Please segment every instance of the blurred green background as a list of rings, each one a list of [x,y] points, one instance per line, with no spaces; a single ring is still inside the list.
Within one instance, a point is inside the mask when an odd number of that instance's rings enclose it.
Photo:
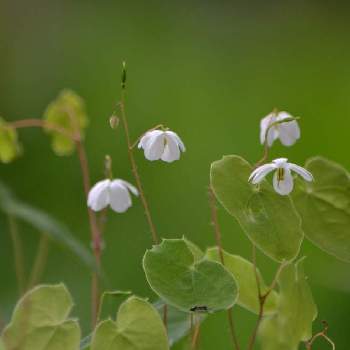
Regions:
[[[132,138],[136,138],[147,129],[161,122],[178,132],[188,148],[180,161],[170,164],[147,162],[140,151],[135,154],[157,228],[162,237],[178,237],[185,235],[203,248],[214,243],[207,201],[208,176],[210,163],[225,154],[239,154],[253,162],[261,156],[262,148],[259,144],[259,121],[275,107],[301,117],[302,139],[292,148],[284,148],[276,143],[270,157],[286,156],[300,165],[310,156],[321,154],[350,168],[349,148],[350,112],[350,15],[348,1],[325,1],[169,1],[15,0],[0,0],[0,114],[7,119],[40,118],[48,103],[65,87],[72,88],[85,99],[90,120],[86,143],[93,182],[102,179],[104,154],[113,156],[114,175],[133,182],[126,151],[124,135],[120,127],[116,133],[110,129],[108,120],[119,95],[121,62],[126,59],[128,66],[127,107]],[[85,245],[89,246],[89,230],[79,164],[76,156],[59,158],[50,150],[50,139],[38,129],[19,131],[25,154],[11,165],[0,165],[0,179],[9,185],[20,198],[48,212],[65,223]],[[110,211],[105,235],[106,247],[103,257],[103,263],[113,289],[129,289],[141,296],[154,297],[147,285],[141,265],[144,250],[152,245],[140,201],[136,200],[134,205],[126,214],[120,215]],[[338,261],[305,242],[301,253],[308,256],[305,266],[319,310],[319,318],[314,329],[321,327],[319,320],[326,319],[330,325],[330,334],[339,349],[347,348],[350,316],[350,266]],[[90,273],[78,260],[52,243],[44,282],[66,282],[77,303],[73,313],[80,318],[85,335],[89,332],[90,316]],[[0,250],[0,315],[7,321],[17,297],[11,244],[6,218],[1,215]],[[251,249],[248,240],[234,220],[220,207],[219,211],[225,249],[250,259]],[[228,349],[230,345],[225,313],[211,316],[203,328],[201,341],[202,349]],[[24,241],[27,271],[34,256],[38,240],[38,234],[25,224],[19,227]],[[235,314],[239,337],[244,344],[255,321],[254,316],[237,307]],[[260,253],[257,261],[269,281],[277,266]],[[316,348],[325,349],[329,347],[319,342]]]

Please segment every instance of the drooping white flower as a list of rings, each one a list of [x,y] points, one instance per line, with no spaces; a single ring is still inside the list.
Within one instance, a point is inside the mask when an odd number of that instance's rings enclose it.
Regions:
[[[280,158],[278,159],[274,159],[272,163],[268,163],[261,166],[254,170],[251,174],[248,181],[249,181],[253,184],[257,184],[261,182],[270,172],[275,171],[273,179],[273,186],[276,192],[282,195],[288,195],[293,189],[294,182],[291,172],[292,171],[296,172],[299,175],[306,181],[313,181],[313,177],[311,173],[302,167],[292,163],[288,163],[288,159],[284,158]]]
[[[144,152],[145,158],[151,161],[160,159],[166,162],[172,162],[180,158],[180,153],[185,151],[185,147],[182,141],[178,135],[174,132],[170,131],[157,130],[153,130],[146,133],[141,139],[138,145],[138,148],[143,148]]]
[[[137,196],[138,196],[138,190],[134,186],[129,183],[125,181],[120,179],[116,179],[112,180],[107,179],[97,182],[91,189],[88,195],[88,199],[87,203],[90,208],[95,211],[99,211],[105,208],[109,205],[115,211],[119,213],[125,212],[132,204],[131,196],[130,192]]]
[[[278,123],[271,127],[270,128],[267,135],[267,143],[270,148],[274,141],[279,138],[282,144],[286,146],[290,146],[294,144],[300,137],[300,129],[298,124],[296,120],[292,120],[287,122],[282,123]],[[290,114],[284,111],[279,112],[273,112],[268,115],[261,120],[260,127],[260,140],[263,145],[265,143],[266,135],[268,129],[272,124],[286,119],[293,118]]]

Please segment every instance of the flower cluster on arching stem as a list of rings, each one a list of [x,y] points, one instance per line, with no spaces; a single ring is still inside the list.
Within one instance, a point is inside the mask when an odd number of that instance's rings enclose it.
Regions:
[[[248,181],[254,184],[260,184],[268,174],[274,171],[273,182],[273,186],[276,192],[281,195],[287,195],[292,192],[294,185],[294,181],[292,171],[298,174],[306,181],[313,181],[313,176],[309,171],[293,163],[288,162],[288,158],[278,158],[269,163],[264,164],[256,168],[251,174]],[[283,111],[274,111],[262,119],[260,123],[260,141],[267,147],[271,147],[275,140],[279,139],[284,146],[292,146],[300,137],[300,129],[297,120],[287,112]]]

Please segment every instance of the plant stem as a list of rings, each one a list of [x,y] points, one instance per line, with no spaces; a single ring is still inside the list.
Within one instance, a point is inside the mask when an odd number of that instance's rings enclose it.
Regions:
[[[221,263],[225,266],[224,260],[222,238],[220,227],[218,219],[216,203],[215,194],[210,184],[208,189],[209,199],[209,204],[211,211],[211,218],[214,229],[215,238]],[[228,320],[232,341],[236,350],[240,350],[240,347],[236,333],[235,328],[232,312],[233,307],[227,310]]]
[[[28,284],[27,289],[28,290],[35,286],[40,280],[44,270],[47,259],[48,253],[49,244],[49,240],[47,235],[43,233],[44,234],[41,234],[38,248],[37,253]]]
[[[194,316],[194,321],[195,325],[194,330],[192,336],[191,345],[191,349],[193,350],[197,349],[199,339],[200,331],[200,320],[198,316],[198,318]]]
[[[19,295],[22,296],[25,291],[25,280],[24,259],[22,241],[19,233],[18,228],[17,222],[14,216],[10,214],[8,214],[9,229],[13,245],[13,249],[15,266],[15,270],[18,288]]]
[[[324,338],[331,346],[332,348],[332,350],[335,350],[336,349],[335,344],[327,335],[328,329],[328,324],[326,321],[322,321],[323,325],[324,325],[324,329],[321,331],[312,336],[312,338],[308,341],[305,343],[306,347],[307,350],[312,350],[312,346],[315,340],[320,337]]]

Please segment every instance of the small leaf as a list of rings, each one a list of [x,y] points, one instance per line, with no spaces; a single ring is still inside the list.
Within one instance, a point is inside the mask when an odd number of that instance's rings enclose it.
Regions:
[[[54,241],[67,248],[86,265],[91,269],[99,272],[92,255],[74,236],[64,225],[57,221],[48,214],[21,201],[16,198],[7,186],[0,182],[0,210],[19,219],[28,223],[38,230],[38,233],[46,234]]]
[[[96,329],[92,339],[91,350],[168,350],[169,348],[165,328],[157,311],[153,306],[146,301],[138,297],[132,296],[121,305],[118,312],[116,321],[109,319],[101,322]]]
[[[172,346],[177,342],[190,333],[191,329],[190,314],[186,312],[180,310],[172,306],[167,305],[167,332],[169,341],[169,345]],[[160,300],[154,304],[157,309],[162,318],[165,303]],[[203,322],[206,318],[208,314],[201,313],[203,314],[198,314],[198,318],[199,322]]]
[[[146,252],[143,261],[143,266],[148,282],[153,290],[159,295],[164,302],[187,312],[198,310],[212,312],[230,308],[235,302],[237,298],[237,285],[231,273],[219,263],[203,259],[198,260],[199,255],[193,253],[193,243],[189,244],[187,240],[183,239],[164,239],[161,244],[155,246]]]
[[[75,147],[74,142],[70,137],[60,132],[51,129],[50,125],[64,130],[68,134],[74,135],[78,132],[83,137],[83,130],[86,128],[88,120],[86,114],[84,100],[74,92],[69,90],[63,90],[55,100],[49,104],[44,114],[45,119],[48,124],[46,129],[52,136],[52,146],[55,153],[60,156],[64,156],[71,155],[73,152]]]
[[[30,291],[23,296],[18,303],[15,309],[10,323],[4,330],[2,336],[3,341],[7,350],[75,350],[79,348],[80,334],[80,330],[77,320],[67,319],[73,305],[71,297],[69,293],[63,284],[49,286],[45,285],[39,286]]]
[[[294,264],[290,264],[286,266],[280,275],[279,281],[280,290],[280,294],[277,314],[264,320],[259,331],[263,350],[287,349],[296,350],[300,342],[309,340],[312,335],[312,323],[317,316],[317,308],[314,302],[311,291],[308,285],[303,269],[302,263],[303,259]]]
[[[212,163],[211,170],[211,184],[218,200],[231,215],[235,217],[244,231],[252,242],[268,256],[279,262],[286,260],[292,260],[298,254],[303,237],[300,218],[296,212],[289,197],[278,195],[267,181],[263,180],[259,187],[253,186],[248,183],[249,176],[252,171],[252,167],[243,159],[237,156],[224,156],[221,160]]]
[[[4,163],[8,163],[12,161],[20,154],[21,148],[18,142],[17,130],[10,126],[4,119],[0,118],[0,161]]]
[[[293,194],[293,198],[296,208],[302,219],[302,227],[307,238],[320,248],[341,260],[350,262],[350,176],[346,169],[331,161],[320,157],[316,157],[307,161],[306,167],[313,175],[316,181],[309,183],[298,180],[298,185]]]
[[[230,254],[223,250],[224,261],[224,265],[233,275],[238,283],[239,289],[237,304],[247,309],[248,310],[257,314],[259,313],[259,304],[257,284],[253,264],[247,260],[240,256]],[[273,290],[267,298],[264,309],[264,314],[268,315],[276,312],[278,297],[277,292]],[[220,262],[218,251],[218,248],[214,247],[208,249],[206,253],[207,258]],[[265,293],[268,289],[259,270],[257,270],[259,278],[262,293]]]

